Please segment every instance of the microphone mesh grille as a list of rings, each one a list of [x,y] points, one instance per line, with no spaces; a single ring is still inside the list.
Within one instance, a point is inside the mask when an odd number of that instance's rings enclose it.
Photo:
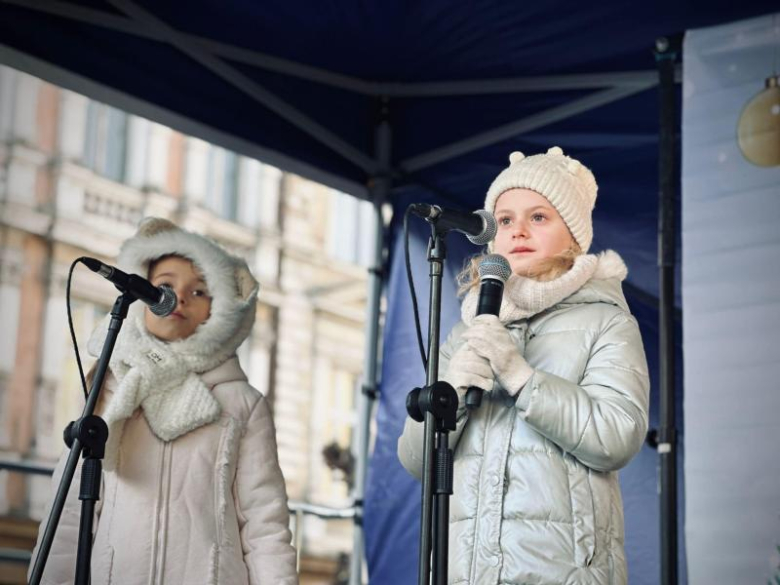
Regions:
[[[483,209],[473,212],[483,219],[484,229],[480,234],[472,236],[473,235],[467,235],[468,240],[477,245],[484,245],[490,242],[495,238],[497,231],[497,224],[493,214]]]
[[[149,307],[151,312],[156,315],[162,317],[170,315],[175,309],[178,303],[176,295],[172,288],[167,285],[162,285],[158,288],[162,291],[162,297],[159,302]]]
[[[499,279],[503,282],[507,281],[511,275],[511,268],[506,258],[499,254],[490,254],[485,256],[479,265],[478,270],[480,279],[490,277]]]

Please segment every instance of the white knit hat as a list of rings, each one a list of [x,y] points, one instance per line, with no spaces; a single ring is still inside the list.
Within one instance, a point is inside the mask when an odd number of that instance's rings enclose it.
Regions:
[[[527,157],[521,152],[514,152],[509,155],[510,165],[499,174],[488,189],[484,208],[493,214],[498,197],[504,192],[514,188],[523,188],[532,190],[543,196],[556,208],[583,252],[587,252],[592,242],[593,233],[591,213],[594,207],[598,188],[592,172],[577,160],[564,155],[560,147],[552,147],[546,153]]]
[[[191,260],[203,275],[212,300],[209,318],[199,326],[189,338],[171,343],[177,346],[179,351],[200,353],[214,357],[219,356],[218,362],[224,361],[233,354],[250,332],[254,322],[256,311],[256,300],[259,286],[244,260],[229,253],[213,241],[203,236],[184,230],[167,220],[159,218],[144,218],[135,236],[125,241],[121,248],[117,263],[121,270],[146,276],[151,262],[165,255],[177,255]]]

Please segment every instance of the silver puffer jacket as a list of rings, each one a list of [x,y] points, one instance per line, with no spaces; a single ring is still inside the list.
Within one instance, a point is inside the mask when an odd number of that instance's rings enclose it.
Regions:
[[[509,323],[510,333],[535,373],[515,399],[499,386],[485,393],[480,410],[468,414],[460,407],[457,431],[450,435],[450,446],[455,450],[454,493],[451,501],[449,579],[451,584],[505,585],[627,584],[622,504],[617,471],[628,463],[642,446],[648,423],[649,376],[638,325],[630,313],[618,278],[591,280],[562,302],[526,320]],[[398,455],[404,467],[419,479],[422,469],[423,425],[408,419],[398,445]],[[462,342],[461,335],[467,328],[462,322],[454,328],[441,350],[440,377],[445,380],[450,359]]]

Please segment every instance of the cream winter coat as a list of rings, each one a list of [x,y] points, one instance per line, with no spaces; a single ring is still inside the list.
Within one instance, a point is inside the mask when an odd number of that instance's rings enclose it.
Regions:
[[[647,429],[649,381],[646,362],[637,322],[631,316],[620,286],[626,267],[620,262],[602,262],[591,279],[572,295],[536,314],[506,324],[522,355],[535,371],[516,398],[497,385],[484,395],[481,407],[471,414],[459,408],[457,431],[449,435],[455,458],[454,485],[450,516],[449,583],[456,584],[610,585],[627,583],[622,506],[617,470],[626,465],[641,447]],[[422,471],[422,425],[408,419],[397,450],[403,466],[419,479]],[[440,377],[445,380],[449,360],[461,344],[466,325],[457,324],[441,349]]]
[[[125,423],[115,471],[105,471],[101,499],[98,504],[92,562],[92,584],[161,584],[287,585],[297,583],[295,551],[292,547],[284,479],[278,463],[274,427],[266,398],[250,386],[235,356],[200,376],[222,409],[218,419],[166,443],[153,434],[140,407]],[[48,585],[74,582],[80,503],[77,498],[80,470],[76,472],[42,581]],[[53,486],[58,485],[67,452],[57,466]],[[110,377],[101,400],[108,399],[115,381]]]

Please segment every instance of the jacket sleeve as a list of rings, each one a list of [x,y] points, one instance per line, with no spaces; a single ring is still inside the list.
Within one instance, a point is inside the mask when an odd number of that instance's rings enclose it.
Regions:
[[[78,540],[81,511],[81,503],[78,498],[83,460],[80,459],[75,471],[48,556],[41,581],[42,585],[64,585],[73,583],[75,576]],[[46,506],[42,521],[40,525],[36,544],[32,554],[27,576],[29,581],[35,561],[39,552],[43,536],[60,482],[70,453],[70,449],[64,449],[56,466],[52,478],[51,498]],[[101,499],[96,502],[95,513],[93,520],[93,537],[97,529],[103,494],[103,485],[101,481]]]
[[[422,479],[424,431],[424,424],[416,421],[407,416],[405,421],[404,430],[397,443],[397,454],[402,465],[409,473],[418,479]],[[439,355],[439,380],[445,380],[452,356],[460,344],[460,337],[466,327],[461,321],[449,334],[444,344],[441,345]],[[457,415],[456,430],[449,433],[448,441],[449,447],[454,452],[464,428],[468,419],[468,411],[460,400]]]
[[[587,466],[598,471],[612,471],[624,467],[640,449],[645,438],[648,424],[649,379],[646,360],[638,326],[634,318],[626,313],[620,313],[610,320],[595,341],[581,381],[577,384],[537,369],[518,396],[517,406],[523,418],[529,425]]]
[[[297,585],[296,554],[291,542],[292,538],[289,526],[289,515],[285,482],[279,465],[274,426],[266,398],[261,397],[252,409],[240,443],[236,475],[236,503],[242,547],[251,585]]]

